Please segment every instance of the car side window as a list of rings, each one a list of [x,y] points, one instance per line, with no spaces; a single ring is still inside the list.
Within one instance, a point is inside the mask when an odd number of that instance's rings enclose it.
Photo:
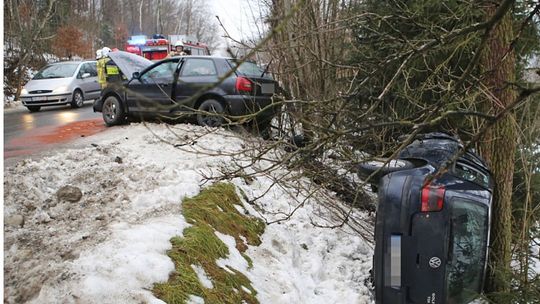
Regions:
[[[97,75],[97,63],[95,62],[91,62],[93,63],[88,63],[88,72],[90,73],[91,77],[96,77]]]
[[[159,83],[172,82],[174,78],[174,73],[178,65],[178,61],[168,61],[160,64],[149,70],[143,74],[140,78],[141,82],[146,83]]]
[[[85,64],[82,64],[79,70],[79,72],[77,76],[77,78],[82,78],[82,75],[86,73],[89,73],[87,68],[88,64],[87,63],[83,63]]]
[[[207,59],[194,58],[192,59],[187,59],[184,65],[181,76],[210,76],[217,75],[217,71],[214,64],[213,60]]]

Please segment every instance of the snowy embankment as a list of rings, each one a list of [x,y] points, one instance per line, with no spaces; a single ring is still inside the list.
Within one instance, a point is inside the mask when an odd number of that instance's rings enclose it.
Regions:
[[[166,281],[174,266],[165,251],[171,248],[170,237],[182,235],[182,230],[189,226],[182,215],[182,199],[196,195],[226,168],[232,168],[232,153],[245,150],[247,146],[258,146],[257,139],[242,139],[230,132],[221,130],[208,133],[203,128],[184,124],[173,126],[151,124],[147,126],[139,124],[109,129],[104,133],[85,139],[89,143],[37,161],[25,160],[5,169],[4,198],[5,226],[5,303],[162,303],[150,293],[154,283]],[[250,246],[246,253],[253,261],[253,267],[245,267],[234,245],[234,240],[226,235],[219,236],[229,247],[230,259],[217,261],[243,272],[252,283],[260,303],[372,303],[371,294],[367,286],[372,252],[372,247],[350,228],[320,228],[313,225],[317,219],[326,218],[331,223],[328,211],[311,198],[303,202],[307,194],[289,187],[295,184],[310,187],[310,181],[301,179],[275,185],[273,179],[261,172],[250,179],[235,178],[231,181],[251,199],[261,197],[253,203],[243,202],[246,212],[269,221],[282,218],[304,202],[288,220],[266,226],[260,246]],[[244,170],[248,173],[255,173],[271,165],[268,161],[260,160]],[[235,163],[249,164],[249,159],[241,153]],[[364,213],[353,214],[359,222],[370,220]],[[74,186],[69,194],[58,192],[63,186]],[[325,199],[334,197],[327,193]]]

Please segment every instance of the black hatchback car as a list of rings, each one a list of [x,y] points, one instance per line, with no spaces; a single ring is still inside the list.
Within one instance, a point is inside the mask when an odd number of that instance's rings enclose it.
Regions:
[[[104,121],[108,125],[122,124],[127,117],[161,116],[169,118],[191,113],[195,115],[199,125],[219,126],[227,120],[236,120],[243,116],[256,113],[258,121],[269,121],[273,114],[272,99],[278,83],[253,62],[239,62],[231,58],[203,56],[183,56],[166,59],[155,63],[134,54],[119,51],[108,54],[124,75],[124,81],[120,83],[110,84],[102,91],[101,98],[94,103],[94,111],[102,112]]]
[[[493,184],[491,176],[484,161],[473,152],[466,152],[451,165],[450,169],[434,179],[431,178],[444,163],[455,155],[461,147],[459,142],[451,136],[441,133],[431,133],[418,138],[399,153],[399,158],[389,163],[402,166],[382,166],[371,163],[360,164],[359,177],[366,178],[378,169],[382,169],[374,175],[377,183],[379,200],[376,218],[374,263],[373,274],[376,303],[390,304],[413,303],[468,303],[473,300],[482,292],[487,262]]]

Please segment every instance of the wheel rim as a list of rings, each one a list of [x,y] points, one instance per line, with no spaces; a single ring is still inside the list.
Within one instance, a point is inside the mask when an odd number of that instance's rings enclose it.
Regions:
[[[76,92],[75,93],[75,101],[77,106],[82,106],[84,100],[83,99],[82,94],[78,91]]]
[[[116,117],[116,109],[117,111],[116,105],[115,103],[108,100],[107,100],[104,105],[103,110],[102,110],[105,117],[106,117],[107,121],[114,121]]]
[[[216,115],[199,114],[201,115],[201,119],[204,125],[212,127],[217,127],[221,126],[222,122],[222,121],[221,117],[216,114],[219,114],[214,105],[209,105],[209,106],[202,109],[201,110],[212,113],[215,113]]]

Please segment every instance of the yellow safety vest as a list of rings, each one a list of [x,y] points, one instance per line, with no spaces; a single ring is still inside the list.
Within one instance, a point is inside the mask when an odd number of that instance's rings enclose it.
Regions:
[[[115,65],[106,65],[106,71],[107,75],[117,75],[119,74],[119,70],[117,66]]]
[[[106,64],[110,59],[111,58],[105,57],[103,58],[98,59],[97,63],[98,81],[102,88],[106,86],[106,72],[105,68]]]

